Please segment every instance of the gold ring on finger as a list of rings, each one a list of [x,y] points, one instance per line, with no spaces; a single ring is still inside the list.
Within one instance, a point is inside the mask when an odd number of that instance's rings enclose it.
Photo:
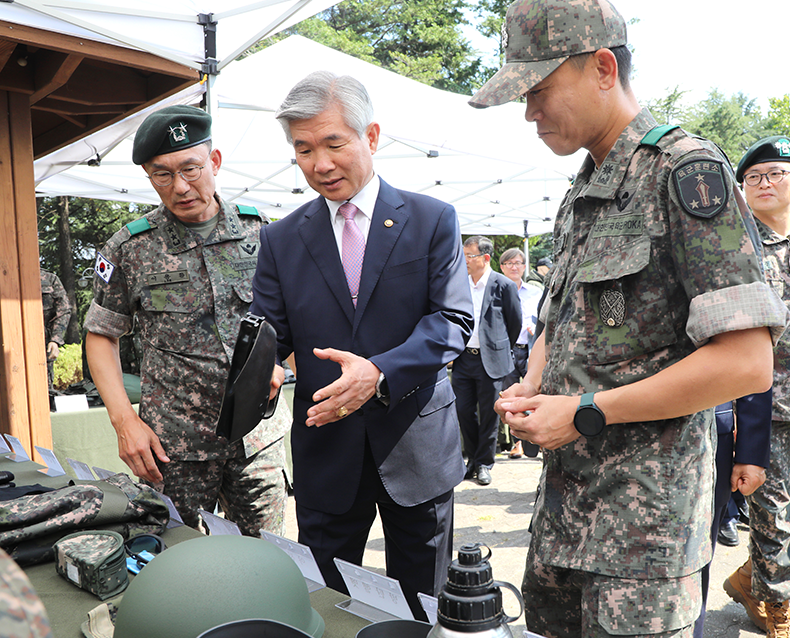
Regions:
[[[341,419],[347,416],[349,411],[348,410],[345,406],[341,406],[341,407],[337,409],[336,414]]]

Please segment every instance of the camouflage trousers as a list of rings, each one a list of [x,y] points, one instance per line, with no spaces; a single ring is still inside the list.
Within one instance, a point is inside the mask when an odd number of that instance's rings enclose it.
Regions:
[[[4,551],[0,549],[0,635],[4,638],[53,638],[50,625],[45,608],[23,571]]]
[[[689,638],[693,636],[694,623],[701,610],[701,584],[699,572],[681,578],[669,579],[625,579],[545,565],[537,562],[530,549],[522,587],[525,604],[525,619],[528,630],[548,638],[605,638],[612,636],[648,636],[662,638]]]
[[[759,601],[782,602],[790,598],[790,423],[774,421],[772,425],[770,460],[770,466],[766,469],[766,482],[748,498],[750,523],[750,553],[752,561],[752,591]]]
[[[185,524],[196,529],[199,525],[199,508],[213,513],[218,502],[226,519],[236,523],[244,535],[259,537],[261,529],[283,536],[285,509],[287,495],[284,470],[285,460],[285,439],[281,438],[249,458],[239,457],[223,460],[157,462],[163,477],[163,486],[154,486],[171,498]]]

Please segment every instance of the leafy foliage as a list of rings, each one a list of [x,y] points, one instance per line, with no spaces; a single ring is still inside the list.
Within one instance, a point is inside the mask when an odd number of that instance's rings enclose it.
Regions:
[[[61,242],[70,241],[74,275],[77,282],[74,292],[77,304],[77,320],[81,327],[92,297],[92,268],[95,262],[97,252],[112,235],[124,225],[148,212],[151,207],[134,204],[79,198],[69,198],[68,219],[69,238],[64,238],[58,226],[58,221],[65,198],[55,197],[38,199],[38,224],[40,259],[42,267],[58,275],[64,283],[64,287],[70,292],[59,252]],[[88,285],[82,288],[80,280]]]
[[[790,94],[785,94],[784,96],[775,98],[769,98],[769,106],[768,121],[775,134],[780,135],[790,135]]]
[[[772,134],[770,124],[762,115],[755,99],[751,99],[743,93],[738,93],[726,98],[720,91],[713,89],[706,99],[687,110],[680,118],[682,126],[689,132],[706,138],[717,143],[725,152],[734,166],[752,144],[763,137]]]
[[[53,365],[53,388],[61,390],[66,388],[71,384],[76,383],[82,380],[82,347],[80,342],[75,344],[67,344],[59,348],[59,354]]]
[[[553,253],[553,238],[551,233],[547,233],[542,235],[530,236],[528,239],[530,268],[534,270],[536,266],[536,262],[543,257],[547,257],[551,258]],[[494,243],[494,251],[490,265],[493,269],[501,272],[499,264],[499,259],[502,253],[511,248],[517,248],[523,251],[524,238],[516,235],[492,235],[487,237]],[[464,241],[474,235],[462,235],[462,241]]]
[[[469,24],[472,8],[479,15],[488,16],[479,29],[487,34],[498,28],[495,23],[498,18],[492,13],[500,10],[503,17],[506,6],[504,2],[495,1],[476,3],[463,0],[346,0],[272,38],[259,42],[243,55],[253,53],[293,34],[298,34],[330,47],[402,75],[445,90],[469,94],[484,83],[496,69],[486,68],[461,30]]]

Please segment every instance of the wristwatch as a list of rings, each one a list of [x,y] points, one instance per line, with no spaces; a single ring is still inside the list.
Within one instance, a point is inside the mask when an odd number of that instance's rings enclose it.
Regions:
[[[594,437],[600,435],[603,431],[606,425],[605,415],[603,413],[593,401],[594,393],[590,392],[583,395],[574,416],[574,424],[578,432],[587,437]]]
[[[378,380],[375,386],[376,397],[384,406],[389,406],[390,402],[390,398],[388,384],[385,376],[382,371],[379,376]]]

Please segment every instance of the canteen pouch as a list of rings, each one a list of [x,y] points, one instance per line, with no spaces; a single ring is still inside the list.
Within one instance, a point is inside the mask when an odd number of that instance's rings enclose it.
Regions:
[[[124,540],[119,533],[106,530],[89,530],[70,534],[60,539],[54,546],[57,573],[76,586],[89,592],[104,600],[120,594],[127,586],[129,581],[126,568]]]

